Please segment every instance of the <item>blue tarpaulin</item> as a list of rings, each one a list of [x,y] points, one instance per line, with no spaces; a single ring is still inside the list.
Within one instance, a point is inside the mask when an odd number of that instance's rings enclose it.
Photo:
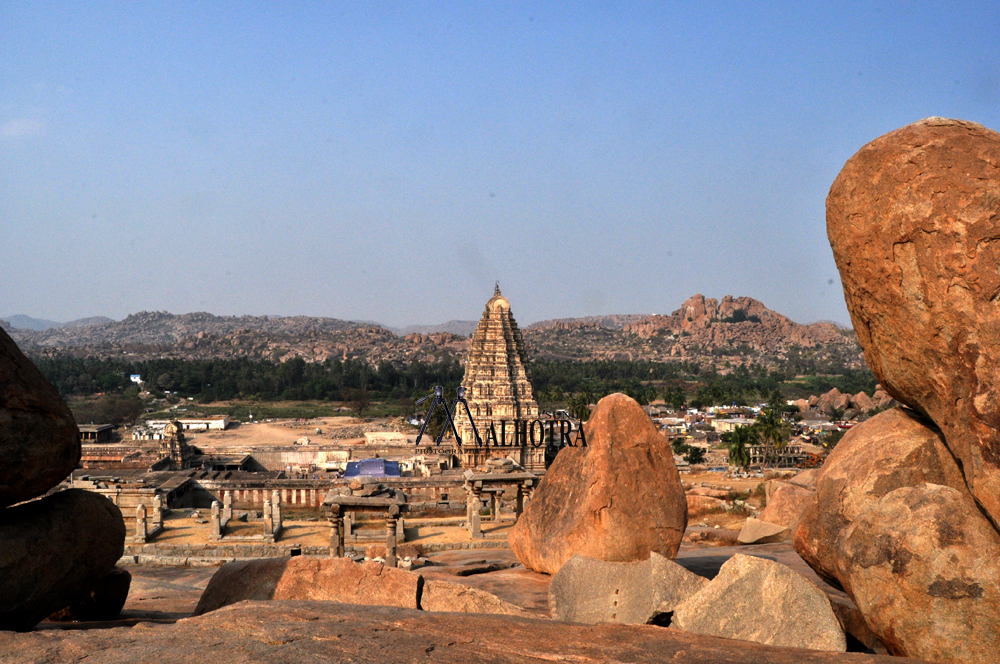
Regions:
[[[344,477],[356,477],[360,476],[377,477],[400,477],[399,462],[376,458],[348,462]]]

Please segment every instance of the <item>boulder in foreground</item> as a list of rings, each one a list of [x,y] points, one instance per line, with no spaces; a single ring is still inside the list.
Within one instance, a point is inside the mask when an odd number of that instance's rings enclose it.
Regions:
[[[624,394],[612,394],[600,400],[584,428],[588,447],[567,447],[560,451],[508,538],[512,550],[526,568],[554,575],[574,554],[615,562],[634,562],[644,560],[654,551],[669,558],[675,557],[687,524],[687,503],[669,443],[657,430],[639,404]]]
[[[717,576],[699,592],[683,602],[675,609],[671,626],[684,631],[779,646],[841,652],[846,651],[846,637],[826,595],[803,576],[780,563],[760,558],[736,554],[722,566]]]
[[[508,616],[426,612],[381,606],[359,606],[327,602],[277,601],[273,602],[245,602],[200,616],[162,625],[143,623],[129,629],[51,630],[22,634],[0,633],[0,652],[4,652],[5,664],[34,664],[40,661],[94,664],[153,661],[159,664],[185,664],[195,661],[229,664],[240,662],[351,662],[358,664],[429,662],[452,664],[488,661],[494,664],[565,661],[583,664],[614,662],[692,664],[910,664],[918,660],[788,649],[697,635],[654,626],[609,624],[581,625]]]
[[[708,580],[692,573],[671,560],[653,552],[648,560],[634,563],[619,563],[597,560],[577,555],[570,559],[553,577],[548,590],[551,616],[557,620],[591,624],[603,622],[612,622],[629,624],[666,623],[677,604],[697,592],[707,584]]]
[[[788,528],[750,517],[746,521],[738,537],[739,544],[760,544],[777,542],[787,540],[790,536]]]
[[[960,461],[969,489],[995,523],[1000,523],[1000,343],[1000,317],[997,306],[1000,289],[1000,216],[996,215],[1000,189],[1000,134],[973,122],[929,117],[879,137],[862,147],[845,165],[831,187],[827,201],[827,231],[843,285],[847,307],[868,365],[885,391],[895,399],[928,416],[943,432],[946,445]]]
[[[131,583],[131,573],[116,566],[109,574],[98,580],[87,594],[72,605],[52,615],[48,619],[58,621],[69,620],[83,622],[113,620],[119,615],[127,599]]]
[[[1000,642],[1000,537],[968,494],[946,486],[926,484],[892,491],[859,515],[845,533],[842,554],[837,558],[838,575],[871,628],[891,653],[923,658],[936,662],[972,664],[995,661]]]
[[[21,352],[6,332],[0,329],[0,508],[37,497],[58,484],[75,469],[80,459],[81,451],[77,426],[69,409],[56,390]]]
[[[223,565],[210,580],[193,614],[197,616],[243,600],[319,600],[368,605],[382,605],[418,609],[422,580],[420,576],[373,561],[357,563],[347,558],[325,558],[309,556],[298,556],[290,558],[273,558],[234,562]]]
[[[420,601],[420,608],[425,611],[495,614],[519,616],[533,618],[537,617],[521,607],[511,604],[488,592],[465,585],[436,580],[425,580],[423,585]]]
[[[126,530],[121,512],[111,501],[98,494],[76,489],[69,489],[38,500],[0,510],[0,629],[27,630],[50,615],[85,598],[97,584],[110,573],[123,553]]]

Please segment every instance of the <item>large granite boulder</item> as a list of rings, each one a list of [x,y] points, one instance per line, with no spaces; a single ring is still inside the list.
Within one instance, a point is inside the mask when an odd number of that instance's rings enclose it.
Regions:
[[[27,630],[51,614],[83,599],[112,571],[123,553],[126,530],[121,512],[111,501],[98,494],[71,489],[34,501],[0,510],[0,629]]]
[[[553,575],[568,560],[577,554],[602,560],[624,562],[645,560],[654,551],[670,558],[675,556],[687,523],[687,503],[668,440],[660,435],[648,416],[637,402],[623,394],[613,394],[600,400],[584,428],[588,447],[566,447],[560,451],[508,538],[512,550],[525,567]]]
[[[357,604],[395,606],[418,609],[422,580],[420,576],[373,561],[357,563],[347,558],[324,558],[308,556],[297,556],[290,558],[275,558],[233,562],[222,566],[209,582],[193,614],[200,615],[243,600],[320,600]]]
[[[827,230],[844,289],[847,305],[867,362],[888,395],[926,415],[942,430],[946,444],[961,464],[969,489],[994,522],[1000,524],[1000,342],[1000,316],[997,308],[1000,297],[1000,222],[996,204],[1000,196],[1000,134],[975,123],[930,117],[884,135],[865,145],[848,161],[832,185],[827,201]]]
[[[883,412],[852,428],[842,439],[827,458],[817,482],[817,489],[802,515],[793,536],[794,548],[816,572],[828,580],[839,582],[836,563],[841,551],[844,532],[860,514],[883,496],[896,489],[930,483],[950,486],[960,491],[965,491],[964,480],[958,467],[945,445],[938,430],[914,412],[900,407]]]
[[[597,560],[577,555],[572,558],[553,576],[548,589],[550,612],[554,619],[582,623],[612,622],[630,624],[666,624],[676,605],[708,584],[708,580],[689,571],[666,557],[652,552],[648,560],[631,563],[620,563]]]
[[[814,492],[801,486],[787,482],[774,481],[769,483],[769,493],[766,506],[757,517],[760,520],[787,528],[790,532],[794,530],[802,514],[812,499]]]
[[[790,538],[790,533],[787,527],[760,520],[750,517],[745,522],[738,536],[737,541],[741,544],[762,544],[779,542]]]
[[[761,558],[736,554],[721,567],[718,575],[700,591],[679,604],[675,609],[670,626],[684,631],[772,645],[831,651],[846,651],[846,638],[827,596],[803,576],[782,564]]]
[[[78,430],[71,412],[56,390],[21,352],[7,333],[0,330],[0,508],[39,496],[66,478],[77,466],[81,453]]]
[[[62,621],[74,621],[83,622],[112,620],[119,615],[127,599],[131,583],[131,573],[116,566],[109,574],[97,580],[88,593],[69,606],[49,616],[49,620]]]
[[[865,617],[869,626],[891,653],[940,662],[972,664],[995,661],[1000,643],[1000,537],[967,492],[935,484],[895,489],[870,506],[847,528],[836,564],[839,578]]]

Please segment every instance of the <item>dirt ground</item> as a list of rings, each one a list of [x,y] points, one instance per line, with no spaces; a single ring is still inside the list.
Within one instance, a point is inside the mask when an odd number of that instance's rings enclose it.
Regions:
[[[294,420],[279,420],[268,422],[235,424],[225,431],[197,432],[185,432],[188,442],[206,451],[221,449],[257,446],[294,446],[295,442],[304,436],[309,437],[312,444],[332,444],[333,440],[314,433],[317,427],[325,433],[333,429],[357,424],[354,417],[327,417],[309,420],[307,424],[298,423]],[[340,443],[364,443],[364,438],[339,440]]]

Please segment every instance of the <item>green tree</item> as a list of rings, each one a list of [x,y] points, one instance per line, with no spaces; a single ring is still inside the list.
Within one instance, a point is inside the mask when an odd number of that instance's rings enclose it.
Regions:
[[[765,448],[765,466],[770,461],[777,461],[778,454],[785,446],[790,436],[790,427],[782,418],[780,410],[773,407],[765,407],[761,412],[754,424],[761,442]]]
[[[750,452],[748,448],[758,442],[758,433],[752,426],[739,426],[732,431],[722,435],[722,439],[729,452],[729,460],[731,464],[745,470],[749,467],[751,460]]]
[[[568,410],[573,416],[583,422],[587,420],[590,415],[589,400],[588,395],[584,393],[580,393],[572,396],[567,402]]]
[[[703,463],[705,459],[705,451],[701,447],[687,446],[688,448],[687,452],[684,457],[687,462],[692,465]]]

